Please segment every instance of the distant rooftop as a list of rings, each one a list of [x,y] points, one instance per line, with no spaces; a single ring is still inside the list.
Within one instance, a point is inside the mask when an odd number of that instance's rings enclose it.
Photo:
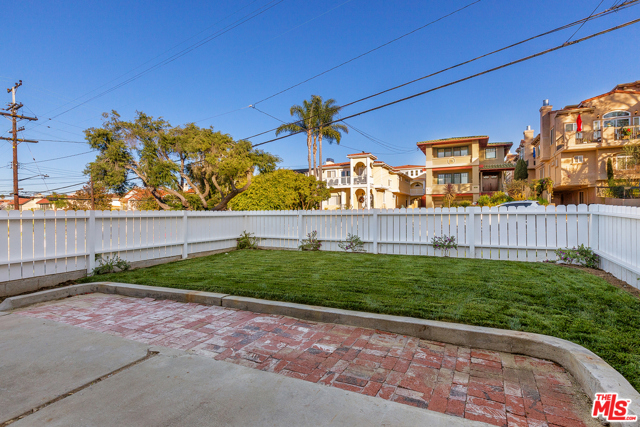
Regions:
[[[429,144],[433,143],[450,141],[461,140],[483,139],[487,139],[490,137],[485,135],[480,135],[482,136],[471,136],[455,137],[439,139],[423,141],[422,142],[418,142],[417,145],[424,144]]]

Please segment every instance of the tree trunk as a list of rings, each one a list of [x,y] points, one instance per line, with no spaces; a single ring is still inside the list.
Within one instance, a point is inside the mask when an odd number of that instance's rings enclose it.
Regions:
[[[321,180],[323,179],[323,162],[322,145],[322,141],[323,137],[322,132],[322,128],[320,128],[319,131],[318,139],[319,157],[319,175],[318,179]]]
[[[251,184],[252,178],[252,174],[250,171],[247,175],[247,182],[244,186],[237,190],[232,184],[232,190],[224,196],[218,204],[211,209],[217,211],[226,209],[228,202],[234,197],[239,194],[247,190]]]
[[[316,140],[317,136],[315,134],[313,137],[313,167],[314,175],[316,178],[317,180],[318,174],[318,170],[316,164],[317,148],[317,144]]]
[[[311,161],[312,151],[311,140],[312,136],[311,135],[311,130],[307,131],[307,137],[308,157],[308,173],[310,177],[312,173],[312,159]]]

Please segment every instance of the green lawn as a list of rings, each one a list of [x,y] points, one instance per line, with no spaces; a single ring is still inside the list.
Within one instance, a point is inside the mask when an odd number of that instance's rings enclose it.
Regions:
[[[83,281],[112,281],[214,292],[291,302],[447,321],[546,334],[573,341],[595,352],[626,377],[636,389],[640,391],[640,301],[602,279],[579,270],[565,268],[551,264],[393,255],[351,254],[331,252],[311,252],[244,250],[198,258],[120,273],[90,277]]]

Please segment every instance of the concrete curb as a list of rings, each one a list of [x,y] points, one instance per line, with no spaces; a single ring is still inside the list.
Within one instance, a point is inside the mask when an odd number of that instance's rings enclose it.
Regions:
[[[223,294],[108,282],[97,282],[77,285],[8,298],[0,306],[0,312],[23,307],[33,304],[86,293],[96,292],[136,297],[146,297],[220,306],[262,313],[281,315],[314,321],[375,329],[430,340],[497,351],[521,354],[553,361],[565,367],[576,379],[587,394],[593,399],[596,393],[616,392],[623,398],[633,400],[628,409],[631,415],[640,415],[640,395],[625,378],[594,353],[579,345],[565,340],[545,335],[452,323],[323,307],[234,296]],[[616,424],[623,426],[637,426],[637,422]]]

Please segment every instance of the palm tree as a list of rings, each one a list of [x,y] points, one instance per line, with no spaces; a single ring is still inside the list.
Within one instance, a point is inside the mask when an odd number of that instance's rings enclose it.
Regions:
[[[312,168],[312,139],[314,124],[313,126],[314,114],[314,105],[313,100],[311,101],[304,100],[302,106],[298,105],[293,105],[290,109],[290,115],[295,116],[298,120],[293,123],[287,123],[278,127],[276,131],[276,136],[287,131],[289,134],[302,133],[306,133],[307,137],[308,159],[309,169],[308,171],[311,176]]]
[[[317,179],[322,180],[322,164],[323,160],[322,151],[322,142],[324,137],[330,143],[336,142],[339,145],[342,136],[341,132],[348,133],[348,128],[344,124],[338,123],[333,123],[341,108],[337,104],[335,100],[331,98],[323,102],[322,97],[313,94],[312,100],[316,114],[316,118],[314,134],[314,143],[316,136],[318,141],[319,155],[319,168],[316,172]],[[314,148],[314,159],[315,157],[315,146]]]

